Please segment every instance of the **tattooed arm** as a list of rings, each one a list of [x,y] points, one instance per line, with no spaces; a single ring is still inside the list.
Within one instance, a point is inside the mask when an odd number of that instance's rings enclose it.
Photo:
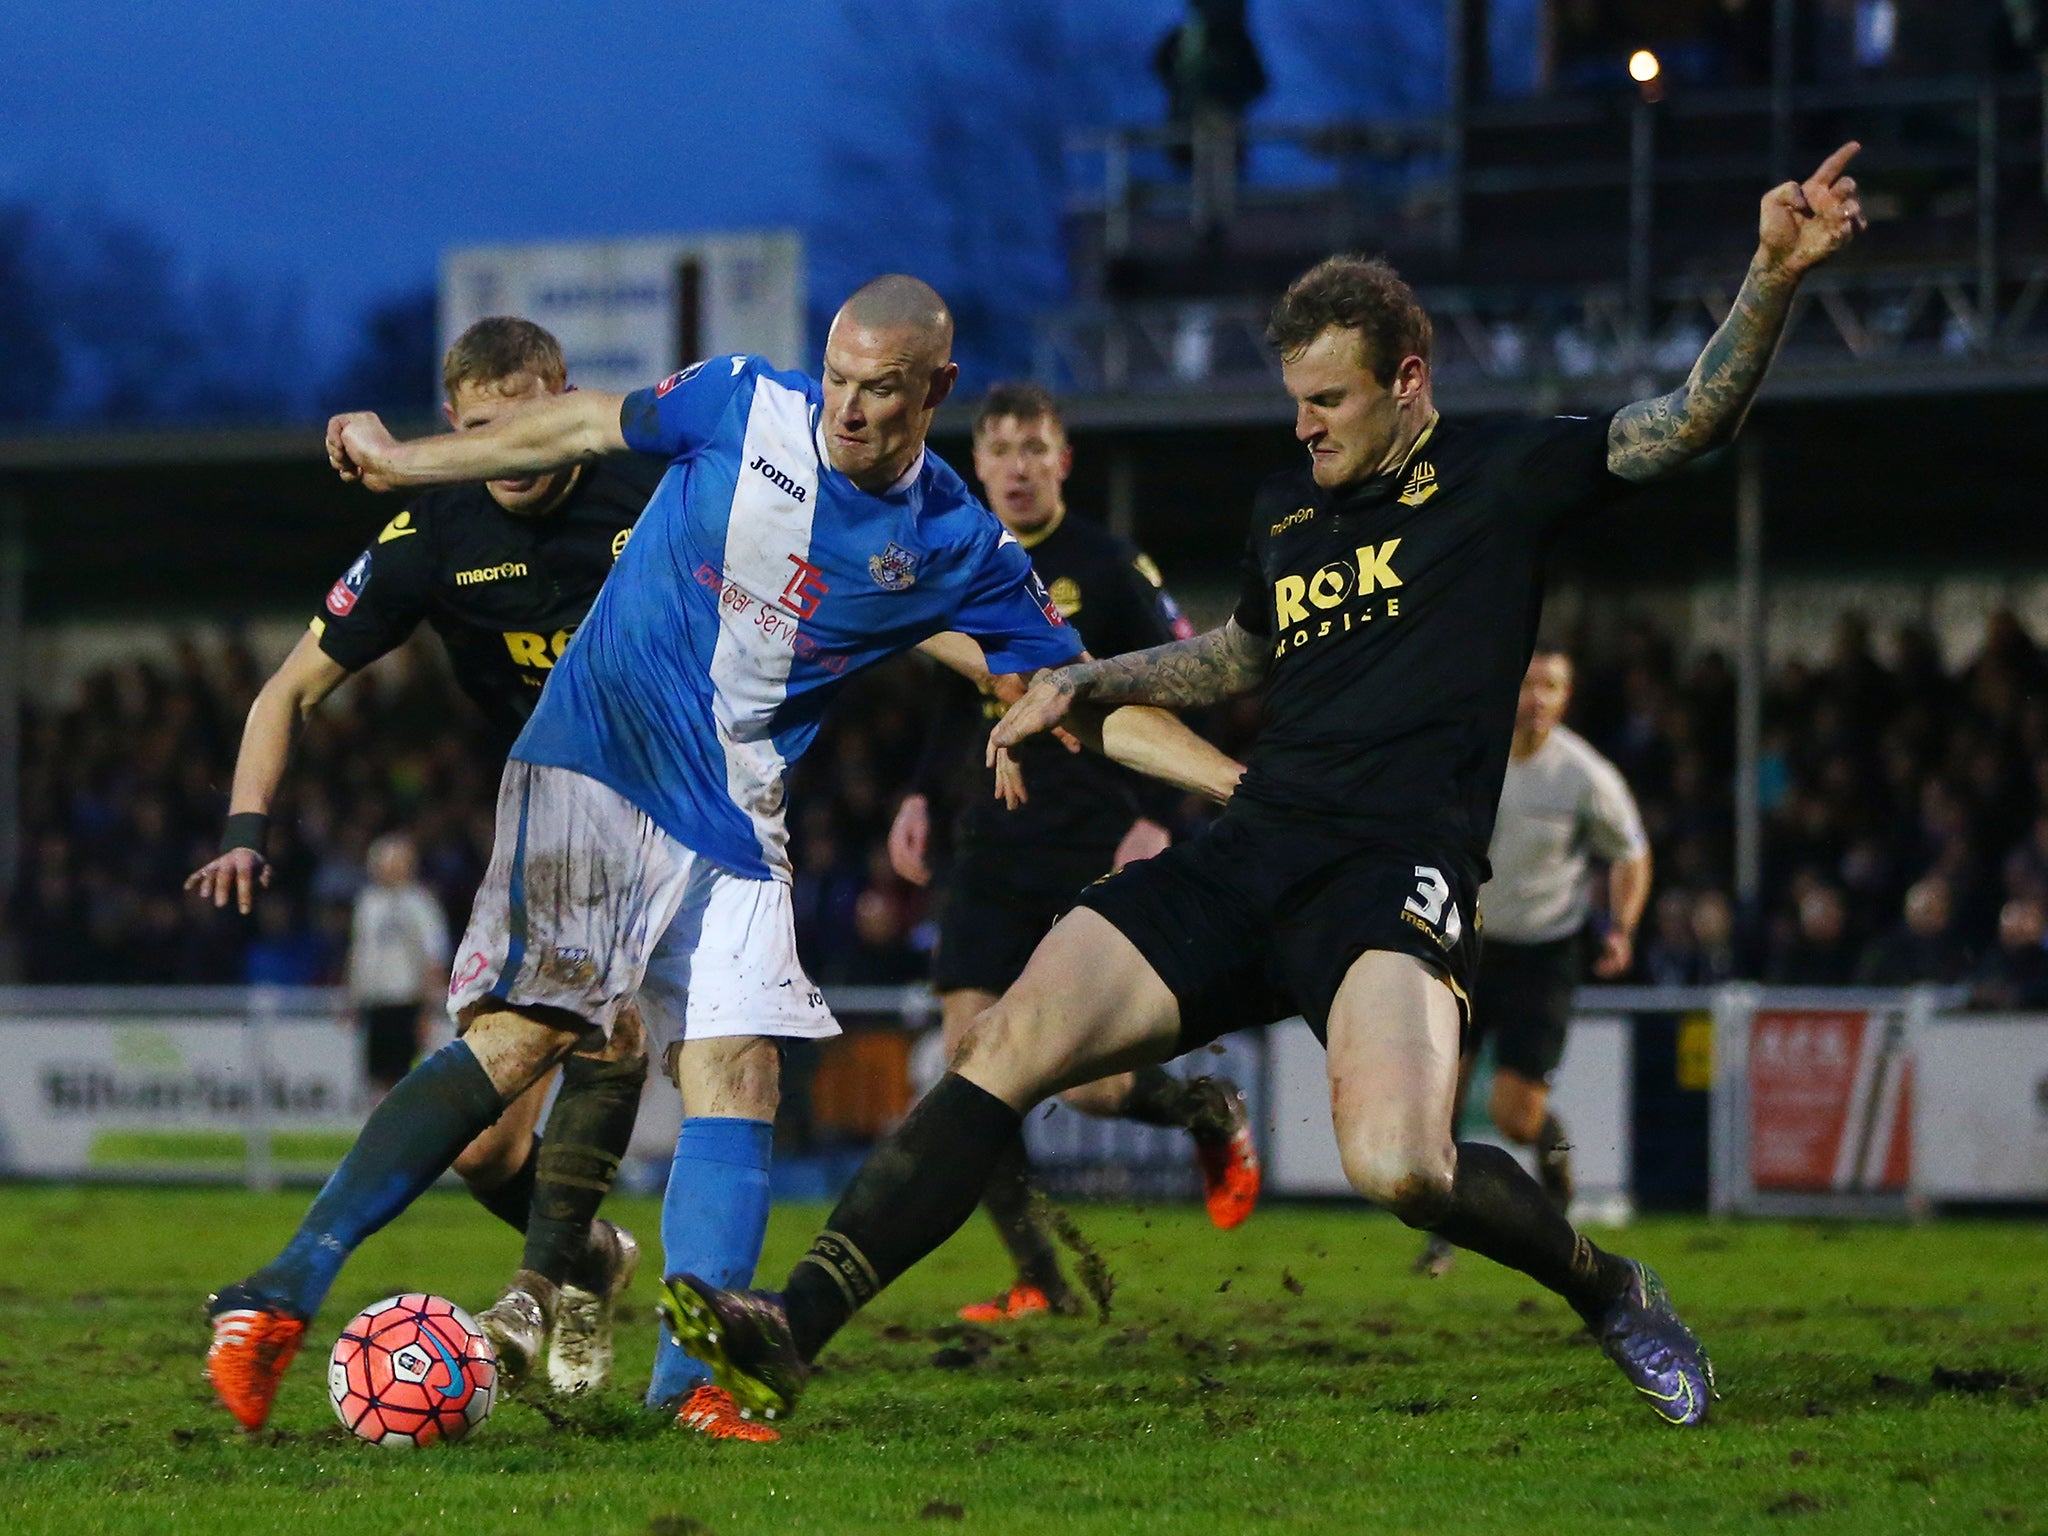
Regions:
[[[1140,651],[1041,672],[1023,698],[1011,707],[990,737],[990,755],[1058,722],[1076,702],[1105,705],[1150,704],[1178,708],[1209,704],[1253,690],[1263,678],[1271,660],[1270,642],[1243,629],[1233,620],[1201,635]]]
[[[1854,179],[1843,173],[1861,146],[1852,142],[1841,147],[1804,183],[1786,183],[1767,194],[1762,203],[1759,247],[1729,314],[1706,346],[1684,384],[1670,393],[1626,406],[1613,418],[1608,437],[1608,468],[1630,481],[1647,481],[1666,474],[1700,454],[1730,442],[1740,428],[1778,346],[1794,292],[1806,272],[1846,244],[1865,224]]]

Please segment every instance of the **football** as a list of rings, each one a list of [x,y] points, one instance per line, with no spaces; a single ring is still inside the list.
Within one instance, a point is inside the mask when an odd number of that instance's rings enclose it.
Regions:
[[[344,1329],[332,1350],[328,1374],[330,1399],[340,1421],[356,1436],[375,1445],[404,1449],[460,1439],[491,1414],[497,1394],[497,1363],[493,1346],[469,1314],[445,1298],[421,1293],[404,1293],[376,1302],[356,1316]]]

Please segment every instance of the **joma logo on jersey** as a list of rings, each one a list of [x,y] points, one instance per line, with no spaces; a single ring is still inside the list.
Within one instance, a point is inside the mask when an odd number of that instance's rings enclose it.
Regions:
[[[757,456],[749,468],[760,473],[795,501],[802,503],[807,500],[807,491],[789,474],[771,463],[763,456]]]
[[[1315,507],[1301,507],[1270,525],[1269,535],[1276,537],[1293,527],[1312,519],[1315,514]]]
[[[509,561],[494,566],[482,567],[457,572],[454,579],[457,586],[465,586],[523,577],[530,573],[526,563]]]
[[[1396,537],[1377,545],[1358,546],[1354,562],[1334,561],[1306,577],[1288,574],[1277,579],[1274,590],[1277,622],[1282,627],[1307,622],[1313,615],[1311,609],[1325,612],[1338,608],[1355,596],[1371,596],[1375,591],[1400,587],[1404,584],[1390,563],[1402,540]]]
[[[1431,463],[1424,461],[1415,464],[1411,470],[1398,500],[1402,505],[1419,506],[1431,498],[1438,488],[1436,473]]]

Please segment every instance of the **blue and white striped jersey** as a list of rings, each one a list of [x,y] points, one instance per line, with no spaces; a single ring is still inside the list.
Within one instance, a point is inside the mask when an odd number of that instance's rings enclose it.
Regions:
[[[828,464],[820,428],[821,386],[802,374],[776,371],[757,356],[713,357],[627,399],[621,420],[629,447],[672,461],[591,611],[567,646],[511,756],[524,762],[572,769],[613,787],[686,847],[747,878],[785,878],[784,774],[813,740],[832,692],[856,671],[947,629],[976,637],[998,674],[1067,663],[1080,651],[1015,540],[941,459],[924,453],[886,493],[866,494]]]

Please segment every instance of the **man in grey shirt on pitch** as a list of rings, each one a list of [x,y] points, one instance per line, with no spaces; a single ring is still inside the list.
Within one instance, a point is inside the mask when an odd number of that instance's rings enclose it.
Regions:
[[[1591,970],[1599,979],[1621,978],[1632,966],[1634,937],[1651,885],[1651,857],[1639,811],[1619,770],[1562,721],[1573,691],[1573,663],[1565,651],[1538,645],[1525,672],[1498,816],[1488,851],[1492,874],[1479,896],[1483,938],[1460,1088],[1460,1108],[1475,1053],[1489,1035],[1496,1048],[1490,1107],[1493,1123],[1511,1142],[1535,1148],[1540,1181],[1562,1210],[1573,1197],[1568,1145],[1562,1125],[1549,1108],[1549,1083],[1563,1055],[1572,999],[1584,967],[1592,902],[1592,862],[1607,864],[1607,920]],[[1455,1249],[1431,1236],[1416,1264],[1416,1272],[1434,1277],[1449,1273]]]

